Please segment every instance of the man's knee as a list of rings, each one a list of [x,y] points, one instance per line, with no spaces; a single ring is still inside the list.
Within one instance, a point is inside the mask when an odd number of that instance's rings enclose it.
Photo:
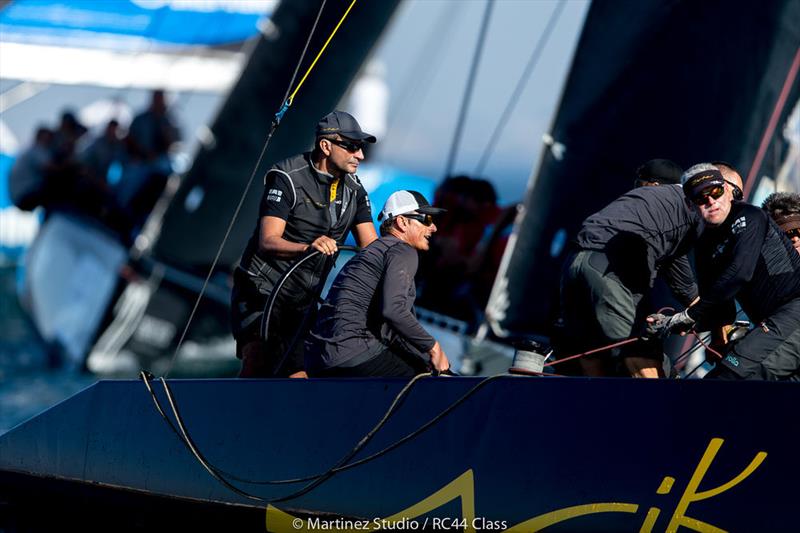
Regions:
[[[662,362],[655,359],[642,357],[627,357],[624,359],[627,370],[633,378],[661,378],[665,377]]]

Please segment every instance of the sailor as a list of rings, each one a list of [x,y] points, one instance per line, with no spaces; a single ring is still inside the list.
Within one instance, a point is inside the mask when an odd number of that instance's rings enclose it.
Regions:
[[[787,192],[776,192],[767,197],[761,206],[776,223],[791,241],[796,251],[800,254],[800,194]]]
[[[237,356],[242,359],[241,377],[306,377],[303,362],[304,339],[316,313],[315,290],[327,275],[330,260],[351,230],[359,247],[364,247],[377,238],[367,194],[355,174],[362,159],[364,143],[375,143],[376,137],[362,131],[354,116],[342,111],[334,111],[321,119],[316,128],[316,138],[313,150],[278,162],[267,172],[256,228],[235,271],[232,295],[232,330],[237,343]],[[260,333],[265,306],[276,282],[292,263],[314,249],[322,254],[307,261],[286,281],[271,311],[266,343]]]
[[[388,198],[379,216],[381,237],[359,253],[348,262],[334,281],[326,301],[321,307],[316,324],[311,333],[306,352],[306,368],[311,376],[349,376],[353,377],[384,376],[410,377],[428,370],[443,372],[449,370],[449,362],[439,343],[418,323],[414,309],[416,294],[414,279],[418,264],[418,251],[428,251],[431,235],[437,231],[433,216],[442,213],[444,209],[431,207],[424,197],[417,191],[397,191]]]
[[[707,377],[727,379],[797,379],[800,375],[800,256],[795,252],[791,242],[764,210],[735,199],[736,189],[728,185],[718,167],[708,163],[694,165],[683,174],[682,181],[685,194],[705,223],[705,228],[697,244],[695,252],[700,298],[697,304],[670,317],[655,315],[648,318],[650,332],[654,334],[685,332],[693,328],[706,329],[719,323],[730,322],[735,315],[734,299],[738,301],[742,309],[756,326],[734,345]]]
[[[679,184],[664,184],[659,186],[640,186],[628,192],[585,220],[573,244],[576,249],[565,261],[561,283],[561,302],[564,342],[563,349],[568,353],[576,353],[622,341],[644,331],[646,315],[653,311],[645,297],[652,287],[657,274],[662,274],[672,293],[684,305],[689,305],[698,293],[687,255],[699,234],[700,218],[688,208]],[[624,359],[626,373],[635,377],[663,377],[663,353],[658,344],[635,343],[611,353]],[[667,160],[653,160],[640,168],[636,185],[675,182],[681,167]],[[590,376],[616,375],[615,360],[605,352],[579,358],[583,374]]]

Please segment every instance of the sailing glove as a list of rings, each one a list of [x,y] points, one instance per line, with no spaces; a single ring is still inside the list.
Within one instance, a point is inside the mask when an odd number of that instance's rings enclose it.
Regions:
[[[690,330],[696,321],[689,316],[687,310],[685,310],[672,316],[668,316],[660,313],[652,314],[647,317],[647,326],[645,336],[647,338],[661,338],[672,333],[684,333]]]

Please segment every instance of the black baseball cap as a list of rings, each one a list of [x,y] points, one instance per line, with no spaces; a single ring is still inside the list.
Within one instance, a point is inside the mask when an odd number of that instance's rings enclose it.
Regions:
[[[316,132],[317,137],[325,135],[338,134],[349,139],[372,143],[376,142],[375,136],[362,131],[361,127],[353,116],[346,112],[335,110],[324,117],[317,123]]]
[[[677,184],[681,183],[681,177],[683,173],[683,169],[676,163],[667,159],[653,159],[646,162],[636,170],[637,180],[654,183],[665,184]]]
[[[708,163],[701,163],[693,166],[686,170],[682,176],[681,181],[686,197],[691,199],[704,190],[715,187],[723,187],[725,183],[723,176],[717,167]]]

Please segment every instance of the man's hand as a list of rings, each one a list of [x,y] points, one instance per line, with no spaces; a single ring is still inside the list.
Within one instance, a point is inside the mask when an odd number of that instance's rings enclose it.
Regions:
[[[320,236],[312,242],[310,246],[314,249],[319,251],[324,254],[330,256],[334,254],[338,251],[338,247],[335,240],[327,236]]]
[[[440,345],[438,341],[437,341],[429,352],[430,356],[430,365],[431,369],[439,373],[449,370],[450,366],[449,360]]]
[[[646,320],[647,322],[645,337],[650,338],[660,338],[672,333],[679,333],[683,335],[691,329],[695,322],[688,314],[686,310],[671,316],[667,316],[660,313],[649,315]]]

